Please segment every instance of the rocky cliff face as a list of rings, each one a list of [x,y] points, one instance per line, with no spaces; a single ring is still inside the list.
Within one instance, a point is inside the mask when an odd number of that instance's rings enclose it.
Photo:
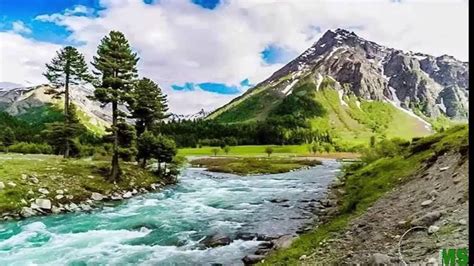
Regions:
[[[329,76],[336,80],[339,84],[338,88],[343,95],[352,93],[361,98],[369,100],[389,101],[401,108],[419,112],[428,117],[436,117],[443,114],[452,119],[467,119],[468,115],[469,76],[468,63],[457,60],[451,56],[445,55],[437,57],[426,54],[407,52],[386,47],[359,37],[355,33],[340,29],[333,31],[328,31],[311,47],[299,56],[256,87],[257,88],[264,85],[274,85],[278,81],[286,77],[288,78],[287,82],[281,86],[281,91],[288,95],[289,90],[288,86],[304,76],[311,75],[317,82],[324,76]]]
[[[60,100],[52,99],[51,95],[44,92],[49,88],[49,85],[39,85],[39,86],[15,88],[13,89],[0,89],[0,111],[4,111],[14,116],[26,113],[32,108],[44,106],[46,104],[55,104],[62,107],[62,103]],[[104,127],[110,123],[111,119],[111,110],[110,106],[101,106],[99,103],[89,99],[88,97],[93,95],[93,87],[89,86],[72,86],[70,96],[72,101],[78,108],[83,113],[89,118],[88,122],[101,127]]]

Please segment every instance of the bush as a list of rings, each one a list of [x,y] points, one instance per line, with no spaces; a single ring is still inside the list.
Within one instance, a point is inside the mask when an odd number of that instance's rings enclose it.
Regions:
[[[9,151],[12,152],[27,154],[51,154],[53,153],[53,149],[50,145],[42,143],[35,143],[19,142],[10,146],[9,147]]]

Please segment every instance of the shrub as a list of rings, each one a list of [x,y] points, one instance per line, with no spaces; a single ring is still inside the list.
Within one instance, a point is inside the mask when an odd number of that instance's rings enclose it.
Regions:
[[[273,152],[274,151],[272,147],[266,147],[265,149],[265,153],[269,154],[268,155],[269,158],[270,156]]]
[[[51,154],[53,153],[53,149],[50,145],[42,143],[35,143],[19,142],[10,146],[9,147],[9,151],[18,153],[29,154]]]

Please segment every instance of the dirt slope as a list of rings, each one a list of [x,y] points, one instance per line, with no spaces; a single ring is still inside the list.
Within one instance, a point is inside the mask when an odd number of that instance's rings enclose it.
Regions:
[[[440,249],[446,248],[467,247],[468,237],[468,158],[458,153],[439,156],[436,161],[429,163],[406,183],[398,187],[381,198],[361,216],[350,222],[347,230],[325,241],[320,249],[308,256],[300,259],[303,265],[360,264],[370,264],[381,263],[399,265],[404,263],[423,265],[439,263]],[[402,236],[401,247],[401,257],[399,253],[399,243]],[[411,228],[415,229],[407,232]]]

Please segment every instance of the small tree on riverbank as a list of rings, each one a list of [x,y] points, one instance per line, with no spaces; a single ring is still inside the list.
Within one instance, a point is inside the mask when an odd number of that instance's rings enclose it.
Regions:
[[[265,150],[265,154],[266,152],[269,158],[270,156],[274,151],[272,147],[266,147]]]
[[[225,153],[227,155],[228,155],[231,149],[230,147],[226,145],[226,147],[225,145],[223,149]]]
[[[212,148],[211,151],[214,155],[215,156],[217,156],[217,154],[219,151],[219,149],[217,148]]]

